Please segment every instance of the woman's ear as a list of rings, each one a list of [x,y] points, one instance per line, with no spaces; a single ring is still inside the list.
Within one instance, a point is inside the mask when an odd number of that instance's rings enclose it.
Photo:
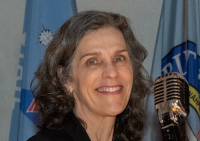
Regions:
[[[60,79],[60,77],[61,76],[63,69],[63,67],[59,66],[57,70],[57,74]]]
[[[73,87],[71,82],[66,82],[68,83],[64,84],[65,88],[71,93],[73,92]]]
[[[67,81],[65,84],[63,84],[67,90],[68,91],[71,93],[73,92],[72,82]],[[60,66],[57,70],[57,74],[60,80],[61,80],[62,74],[64,68]]]

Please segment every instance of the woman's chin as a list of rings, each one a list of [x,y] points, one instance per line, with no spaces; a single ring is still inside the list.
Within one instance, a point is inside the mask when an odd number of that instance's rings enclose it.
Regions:
[[[125,108],[123,107],[118,107],[110,109],[107,111],[107,114],[114,117],[115,115],[115,117],[124,111]]]

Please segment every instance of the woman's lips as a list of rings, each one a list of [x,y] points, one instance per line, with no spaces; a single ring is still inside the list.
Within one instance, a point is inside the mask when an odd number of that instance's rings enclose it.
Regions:
[[[119,85],[115,86],[104,86],[94,89],[97,91],[102,94],[106,94],[111,95],[116,94],[120,94],[123,88],[123,86],[122,85]]]

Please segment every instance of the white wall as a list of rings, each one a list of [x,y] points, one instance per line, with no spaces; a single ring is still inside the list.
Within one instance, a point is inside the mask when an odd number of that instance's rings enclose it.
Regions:
[[[9,137],[9,133],[11,118],[12,110],[14,107],[15,98],[14,98],[16,79],[17,73],[17,69],[19,58],[21,44],[23,23],[25,7],[25,0],[0,0],[0,66],[0,96],[0,141],[7,141]],[[140,43],[147,49],[149,53],[148,57],[144,63],[144,65],[148,72],[150,72],[151,68],[156,37],[160,14],[163,0],[100,0],[77,0],[77,5],[78,11],[91,10],[100,10],[119,13],[129,18],[131,22],[132,29]]]

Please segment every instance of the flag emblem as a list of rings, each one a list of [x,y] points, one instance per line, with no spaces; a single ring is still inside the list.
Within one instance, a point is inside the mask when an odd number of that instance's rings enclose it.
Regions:
[[[36,126],[37,124],[37,107],[34,100],[31,90],[23,89],[21,91],[21,98],[20,109],[26,117],[30,119]]]
[[[46,47],[47,47],[50,42],[53,38],[53,34],[49,29],[45,29],[40,33],[39,38],[39,42]]]
[[[27,108],[27,112],[38,112],[37,105],[36,107],[35,100],[33,99],[28,109]]]

